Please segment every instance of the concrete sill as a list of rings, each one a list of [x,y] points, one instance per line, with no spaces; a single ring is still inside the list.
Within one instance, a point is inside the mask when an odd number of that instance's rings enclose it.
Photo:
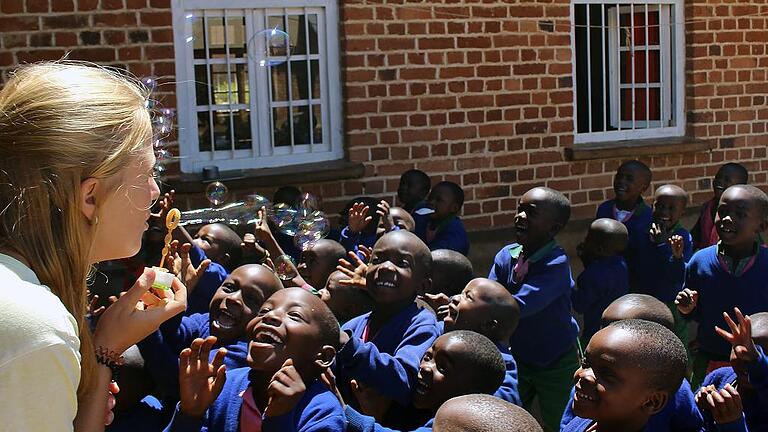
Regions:
[[[565,149],[566,160],[572,161],[602,159],[644,156],[649,156],[678,153],[687,153],[705,151],[715,148],[717,144],[715,140],[701,140],[689,137],[667,138],[593,143],[574,144],[573,147]]]
[[[254,187],[268,187],[302,183],[302,184],[359,178],[363,176],[365,171],[363,164],[341,160],[282,167],[228,171],[222,171],[219,180],[225,183],[232,191]],[[211,181],[204,181],[201,174],[180,174],[167,177],[165,183],[179,194],[203,192]]]

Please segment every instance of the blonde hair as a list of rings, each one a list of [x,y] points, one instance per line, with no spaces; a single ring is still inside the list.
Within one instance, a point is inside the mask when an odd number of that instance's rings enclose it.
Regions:
[[[47,285],[77,321],[81,345],[82,367],[78,397],[84,397],[91,389],[95,364],[92,341],[85,319],[87,310],[86,280],[93,265],[89,260],[95,230],[85,218],[81,210],[80,187],[82,180],[96,178],[117,184],[120,180],[117,174],[130,163],[132,158],[146,151],[152,137],[151,117],[146,107],[148,92],[134,80],[121,75],[115,71],[83,63],[58,61],[26,65],[17,69],[0,93],[0,248],[22,255],[43,284]]]

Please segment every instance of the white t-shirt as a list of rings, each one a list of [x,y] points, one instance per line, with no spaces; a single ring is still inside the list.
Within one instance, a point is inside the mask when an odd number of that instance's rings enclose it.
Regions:
[[[77,389],[80,377],[80,362],[78,330],[75,319],[48,287],[42,285],[31,269],[12,257],[0,253],[0,431],[72,431],[74,418],[77,411]]]

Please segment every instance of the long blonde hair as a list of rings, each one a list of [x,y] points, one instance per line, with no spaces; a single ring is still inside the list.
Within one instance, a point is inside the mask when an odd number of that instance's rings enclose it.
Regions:
[[[48,286],[78,322],[82,370],[78,396],[82,397],[90,390],[95,364],[92,342],[85,319],[87,310],[86,280],[93,264],[89,261],[95,230],[86,220],[81,210],[80,185],[86,178],[99,178],[119,185],[119,172],[137,155],[146,150],[152,138],[152,127],[149,111],[145,108],[148,92],[134,80],[123,76],[115,71],[82,63],[60,61],[31,64],[17,69],[0,93],[0,248],[17,253],[25,259],[42,283]]]

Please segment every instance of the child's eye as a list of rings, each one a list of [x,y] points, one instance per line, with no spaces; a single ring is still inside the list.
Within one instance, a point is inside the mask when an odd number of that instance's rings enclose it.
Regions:
[[[300,313],[296,312],[289,312],[289,314],[288,315],[293,318],[299,320],[304,320],[302,315]]]
[[[271,311],[270,310],[269,308],[261,308],[258,313],[257,316],[262,316]]]
[[[232,292],[237,291],[237,287],[232,284],[224,284],[223,287],[225,292],[231,293]]]
[[[373,264],[378,264],[380,263],[380,259],[377,257],[375,256],[371,258],[370,263]]]
[[[410,263],[406,260],[402,260],[399,266],[403,268],[408,268],[410,267]]]

